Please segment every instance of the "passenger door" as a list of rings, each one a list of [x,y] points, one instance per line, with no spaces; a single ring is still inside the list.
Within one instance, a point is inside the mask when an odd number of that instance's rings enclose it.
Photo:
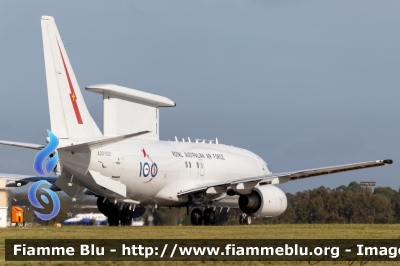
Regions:
[[[113,157],[112,155],[112,178],[120,178],[122,171],[122,167],[123,167],[122,163],[122,159],[119,151],[115,150],[112,153]]]

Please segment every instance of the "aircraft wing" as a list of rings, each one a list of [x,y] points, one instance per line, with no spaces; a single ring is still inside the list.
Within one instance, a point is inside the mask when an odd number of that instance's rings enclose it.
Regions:
[[[243,189],[251,189],[257,185],[274,184],[281,184],[289,181],[312,177],[337,173],[368,168],[388,165],[393,163],[393,161],[389,159],[385,160],[380,160],[358,163],[335,166],[311,169],[283,173],[271,174],[245,178],[221,181],[199,184],[195,187],[179,192],[177,196],[193,193],[204,191],[210,194],[214,194],[226,192],[228,188],[233,188],[238,190]]]

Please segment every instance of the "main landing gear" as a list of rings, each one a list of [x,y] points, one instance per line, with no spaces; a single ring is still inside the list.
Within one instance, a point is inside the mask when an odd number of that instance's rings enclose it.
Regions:
[[[204,225],[214,225],[215,223],[215,213],[213,209],[209,208],[205,209],[203,213],[202,212],[199,208],[196,208],[192,210],[191,215],[191,224],[196,226],[201,225],[204,221]]]
[[[98,197],[97,202],[97,204],[99,211],[108,217],[108,222],[109,226],[117,226],[121,223],[121,226],[127,226],[131,225],[133,217],[134,218],[141,217],[146,210],[146,208],[144,207],[137,206],[135,210],[136,211],[133,211],[127,208],[123,208],[119,210],[118,206],[112,203],[107,200],[105,200],[105,202],[103,197]]]
[[[113,205],[109,206],[108,207],[105,214],[104,212],[103,214],[108,217],[108,222],[109,226],[118,226],[119,224],[119,216],[118,207],[116,206],[111,206]]]
[[[131,225],[132,219],[132,213],[129,209],[125,208],[123,208],[120,213],[119,215],[119,219],[121,223],[122,226],[127,225]]]
[[[195,226],[198,226],[203,224],[204,222],[204,225],[214,225],[216,216],[214,211],[212,208],[208,208],[203,211],[205,212],[203,212],[198,208],[194,208],[191,213],[191,224]],[[249,225],[253,222],[251,216],[245,213],[242,213],[239,217],[239,223],[242,225]]]

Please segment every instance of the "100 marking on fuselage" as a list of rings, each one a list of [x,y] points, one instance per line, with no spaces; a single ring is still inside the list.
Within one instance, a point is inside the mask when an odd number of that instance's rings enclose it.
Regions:
[[[140,163],[140,172],[139,177],[143,176],[142,175],[142,173],[144,177],[148,177],[149,173],[153,179],[157,174],[158,172],[158,168],[156,163],[152,163],[151,166],[150,166],[148,162],[142,163],[141,161]]]

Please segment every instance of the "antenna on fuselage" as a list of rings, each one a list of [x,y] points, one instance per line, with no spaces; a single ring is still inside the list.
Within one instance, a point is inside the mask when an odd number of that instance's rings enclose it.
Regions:
[[[218,142],[218,138],[216,138],[216,144],[220,144]]]
[[[178,142],[178,140],[176,136],[175,137],[175,141]]]

